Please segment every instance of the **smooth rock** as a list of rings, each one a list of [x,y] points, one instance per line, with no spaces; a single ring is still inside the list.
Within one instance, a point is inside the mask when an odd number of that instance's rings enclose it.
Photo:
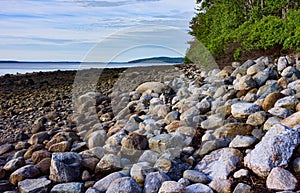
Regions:
[[[280,107],[288,109],[291,111],[294,111],[298,102],[300,102],[293,96],[288,96],[283,98],[282,98],[276,101],[276,104],[275,102],[274,107]]]
[[[216,138],[223,138],[221,137],[229,138],[233,138],[238,135],[250,135],[251,133],[255,128],[256,127],[243,123],[230,123],[221,127],[214,132],[213,135]]]
[[[207,130],[211,129],[215,129],[223,125],[224,125],[225,121],[225,119],[224,115],[219,113],[220,114],[214,114],[208,117],[205,121],[201,122],[201,126],[202,128]]]
[[[248,147],[255,143],[256,139],[255,137],[248,136],[244,136],[238,135],[230,142],[229,147],[236,148],[243,148]]]
[[[294,190],[296,187],[298,181],[297,180],[289,171],[284,169],[280,167],[276,167],[274,168],[273,168],[267,178],[266,183],[267,188],[275,190]]]
[[[22,181],[18,183],[18,189],[20,193],[36,193],[34,192],[43,193],[47,193],[49,190],[51,183],[51,181],[44,177],[43,178],[35,179],[27,179]]]
[[[185,187],[181,184],[177,182],[173,181],[165,181],[164,183],[163,181],[161,188],[160,188],[158,193],[185,193]]]
[[[43,159],[46,158],[51,158],[51,153],[46,150],[41,150],[33,152],[32,156],[31,157],[31,161],[32,159],[33,163],[37,164],[39,162]]]
[[[232,115],[236,118],[245,118],[249,116],[249,115],[254,113],[260,111],[260,107],[253,103],[239,102],[240,103],[236,103],[231,106],[231,111]]]
[[[277,166],[287,166],[290,158],[292,155],[294,150],[300,141],[298,132],[288,127],[278,124],[270,128],[270,129],[261,140],[250,153],[248,153],[244,159],[244,164],[249,168],[255,173],[260,176],[265,177],[270,173],[271,169]]]
[[[0,148],[0,155],[2,155],[14,149],[14,146],[11,144],[3,144],[5,145],[1,145]]]
[[[115,171],[119,169],[121,169],[121,161],[119,157],[114,154],[107,154],[103,156],[103,157],[99,162],[96,167],[95,171],[96,173],[101,172],[111,172]]]
[[[162,92],[164,90],[165,86],[163,83],[157,82],[146,82],[142,84],[137,87],[136,90],[137,93],[142,93],[148,90],[152,90],[153,92],[158,93]]]
[[[214,151],[207,155],[196,165],[195,169],[208,175],[209,178],[213,180],[216,179],[226,179],[230,172],[231,172],[235,169],[237,164],[241,161],[242,157],[242,153],[239,151],[235,149],[231,148],[222,148],[224,149],[219,149]]]
[[[63,152],[65,153],[53,153],[52,155],[50,171],[50,175],[49,177],[52,181],[60,183],[63,182],[70,182],[79,179],[80,175],[80,167],[82,160],[81,156],[79,154],[75,153],[67,152]]]
[[[98,131],[94,131],[93,133],[89,134],[87,138],[88,138],[88,143],[87,141],[89,149],[93,148],[94,147],[102,146],[104,145],[107,138],[106,133],[104,130],[100,130]]]
[[[277,124],[281,123],[282,119],[278,117],[270,117],[264,124],[263,129],[267,131],[272,127]]]
[[[16,185],[17,185],[17,183],[26,179],[28,179],[36,177],[41,174],[40,173],[39,169],[36,166],[32,165],[27,165],[18,169],[11,174],[9,180],[11,184]]]
[[[116,172],[112,173],[103,178],[95,183],[93,187],[94,188],[99,191],[102,192],[106,192],[110,184],[115,180],[123,177],[123,175],[119,172]]]
[[[107,193],[114,193],[118,192],[127,193],[141,193],[142,191],[142,190],[139,186],[132,178],[128,177],[123,177],[118,179],[117,179],[112,182],[109,186],[106,192]]]
[[[143,193],[149,193],[158,192],[163,182],[168,181],[170,180],[169,176],[162,172],[152,172],[147,175],[146,176],[144,184],[144,188]]]
[[[199,183],[206,184],[210,182],[210,180],[204,173],[194,170],[185,170],[183,174],[183,178],[185,178],[192,182],[197,183]]]
[[[132,166],[130,171],[130,175],[138,184],[143,185],[145,178],[147,174],[154,171],[154,170],[150,163],[146,162],[138,162],[140,163],[134,164]]]
[[[70,142],[66,141],[62,141],[64,142],[61,142],[54,144],[49,147],[49,151],[52,152],[65,152],[69,151],[71,147]]]
[[[272,93],[267,96],[266,97],[264,100],[262,107],[264,111],[267,111],[274,107],[275,103],[280,99],[284,97],[284,96],[286,96],[281,93],[277,92],[274,92]]]
[[[13,159],[6,163],[3,167],[3,169],[7,171],[7,172],[11,172],[16,170],[26,165],[25,159],[21,157],[15,159]]]
[[[234,79],[236,80],[233,82],[234,89],[237,90],[249,90],[256,87],[256,83],[251,76],[247,75],[244,76],[238,79]]]
[[[213,191],[210,187],[200,183],[195,183],[197,184],[193,184],[186,187],[185,192],[186,193],[213,193]]]
[[[213,181],[209,183],[209,185],[215,192],[222,193],[231,193],[231,187],[233,183],[231,180],[223,179],[214,179]]]
[[[40,162],[36,164],[36,166],[43,174],[47,174],[48,175],[50,171],[51,162],[51,158],[44,158],[44,159],[40,161]]]
[[[251,186],[248,185],[243,183],[239,183],[239,185],[238,183],[233,192],[234,193],[252,193],[251,188],[252,190]]]
[[[75,182],[72,182],[68,183],[64,183],[55,185],[51,190],[50,193],[83,193],[83,189],[84,189],[83,183]]]
[[[40,132],[32,135],[30,139],[29,138],[28,143],[32,144],[31,145],[37,144],[41,144],[44,142],[42,141],[48,140],[50,136],[49,135],[45,130],[44,132]]]
[[[247,177],[249,175],[249,171],[245,169],[241,169],[237,171],[236,171],[233,176],[235,178]]]
[[[254,113],[250,115],[249,116],[246,122],[246,124],[249,124],[254,126],[258,126],[264,124],[265,120],[266,122],[267,115],[264,111],[261,111]]]
[[[299,124],[300,124],[300,111],[298,112],[297,112],[287,117],[281,121],[281,125],[282,124],[289,127],[294,127]]]
[[[274,116],[276,116],[280,118],[286,118],[290,116],[291,114],[292,116],[292,112],[289,110],[285,108],[278,107],[274,107],[269,110],[267,111]]]

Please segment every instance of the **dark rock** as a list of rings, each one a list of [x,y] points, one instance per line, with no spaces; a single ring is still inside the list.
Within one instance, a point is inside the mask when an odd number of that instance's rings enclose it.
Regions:
[[[20,193],[47,193],[49,190],[50,184],[51,186],[51,181],[44,177],[43,178],[35,179],[27,179],[22,181],[18,183],[18,188]]]
[[[39,169],[36,166],[32,165],[26,165],[13,172],[10,176],[9,180],[11,184],[16,185],[17,185],[17,183],[26,179],[28,179],[36,177],[41,174],[40,173]]]

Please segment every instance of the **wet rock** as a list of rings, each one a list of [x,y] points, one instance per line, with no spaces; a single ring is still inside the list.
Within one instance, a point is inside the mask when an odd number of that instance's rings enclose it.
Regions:
[[[144,188],[143,192],[145,193],[149,193],[158,192],[160,187],[161,187],[162,183],[166,181],[169,181],[170,179],[165,173],[161,172],[152,172],[148,174],[147,173],[144,184]]]
[[[295,189],[297,184],[297,180],[289,171],[284,169],[280,167],[277,167],[273,168],[267,178],[266,183],[266,184],[269,189],[278,190],[293,190]]]
[[[13,159],[6,163],[3,168],[5,170],[8,172],[11,172],[16,170],[26,165],[25,159],[21,157],[19,158]]]
[[[30,193],[37,192],[44,193],[48,192],[51,184],[51,181],[44,177],[43,178],[35,179],[27,179],[22,181],[18,183],[18,188],[20,193]]]
[[[249,115],[254,113],[260,111],[260,107],[253,103],[239,102],[241,103],[236,103],[231,106],[231,111],[232,115],[236,118],[245,118],[249,116]]]
[[[219,149],[214,151],[207,155],[196,165],[195,169],[206,174],[207,174],[210,179],[226,179],[230,172],[234,171],[235,169],[237,164],[241,161],[242,157],[242,153],[239,151],[235,149],[231,148],[222,148],[224,149]]]
[[[112,173],[103,178],[95,183],[93,187],[94,188],[99,191],[102,192],[106,192],[111,183],[115,180],[120,178],[125,177],[119,172],[116,172]]]
[[[27,165],[18,169],[11,174],[9,180],[11,184],[16,185],[17,185],[17,183],[26,179],[28,179],[36,177],[41,174],[40,173],[39,169],[36,166],[32,165]]]
[[[52,181],[60,183],[63,182],[70,182],[80,178],[80,165],[82,161],[82,159],[80,155],[76,153],[66,152],[64,153],[53,153],[52,155],[50,171],[50,175],[49,177]]]
[[[83,189],[84,189],[83,183],[75,182],[72,182],[68,183],[64,183],[55,185],[51,190],[50,193],[83,193]]]
[[[114,193],[118,192],[129,193],[141,193],[142,191],[142,190],[139,186],[132,178],[128,177],[123,177],[118,179],[117,179],[112,182],[109,186],[106,192],[107,193]]]
[[[183,178],[185,178],[192,182],[197,183],[199,183],[206,184],[210,182],[210,180],[204,173],[194,170],[185,170],[183,174]]]
[[[158,193],[174,193],[172,192],[180,193],[184,193],[185,191],[185,187],[181,184],[177,182],[173,181],[165,181],[164,183],[163,181],[161,188],[160,188]]]
[[[200,183],[195,183],[197,184],[193,184],[186,187],[185,192],[186,193],[201,193],[199,192],[204,193],[213,193],[213,191],[210,187]]]
[[[292,155],[295,148],[300,141],[298,132],[288,127],[278,124],[271,128],[265,135],[262,139],[255,147],[244,159],[244,164],[249,168],[255,173],[260,176],[265,177],[270,173],[271,169],[277,166],[287,166],[289,160]]]

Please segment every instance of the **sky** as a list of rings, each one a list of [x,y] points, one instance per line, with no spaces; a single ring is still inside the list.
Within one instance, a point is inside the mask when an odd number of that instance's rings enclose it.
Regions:
[[[103,0],[1,0],[0,21],[0,60],[39,61],[99,61],[103,62],[114,61],[126,61],[141,58],[159,56],[170,56],[172,57],[183,56],[188,46],[187,41],[191,41],[192,37],[188,35],[189,23],[195,12],[195,0]]]

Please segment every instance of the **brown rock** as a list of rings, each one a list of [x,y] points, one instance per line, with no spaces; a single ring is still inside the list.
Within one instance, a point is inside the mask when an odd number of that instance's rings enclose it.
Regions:
[[[237,136],[238,135],[250,135],[254,128],[256,127],[243,123],[229,123],[215,130],[216,131],[212,134],[216,137],[219,138],[225,137],[229,138],[233,138]]]
[[[265,99],[263,103],[262,107],[264,111],[267,111],[274,107],[274,105],[278,99],[280,99],[284,97],[284,96],[286,96],[281,93],[277,92],[272,92],[274,93],[269,94]]]
[[[299,102],[296,106],[296,111],[300,111],[300,104]]]
[[[36,164],[36,167],[44,174],[49,174],[50,167],[51,163],[51,158],[44,158],[44,159],[40,161],[40,162]]]
[[[299,124],[300,124],[300,112],[297,112],[288,117],[282,120],[281,123],[282,124],[286,126],[293,127]]]
[[[26,149],[30,147],[30,144],[26,142],[21,141],[17,143],[15,147],[15,150],[19,150]]]
[[[21,157],[18,157],[20,158],[13,159],[6,163],[3,168],[4,169],[8,172],[12,172],[16,170],[21,167],[25,166],[26,164],[25,159]]]
[[[49,149],[50,152],[64,152],[69,151],[71,146],[70,143],[71,142],[66,141],[62,141],[64,142],[57,143],[50,146]]]
[[[9,180],[11,184],[16,185],[17,185],[17,183],[26,179],[28,179],[36,177],[40,174],[40,172],[36,166],[32,165],[29,165],[22,167],[17,170],[11,174]]]
[[[84,158],[82,162],[82,166],[87,169],[91,171],[94,171],[98,162],[101,161],[97,158],[93,157],[88,157],[90,158]]]
[[[33,152],[39,150],[43,148],[44,146],[40,144],[36,144],[31,146],[30,146],[24,155],[24,158],[27,159],[31,158]]]
[[[52,137],[52,139],[47,143],[45,147],[48,149],[51,148],[49,147],[57,143],[64,142],[62,141],[67,141],[67,137],[61,132],[59,133],[58,133]]]
[[[36,164],[45,158],[51,158],[51,153],[45,150],[40,150],[35,152],[34,152],[31,157],[31,160],[34,161],[32,162]]]
[[[175,130],[181,126],[181,122],[177,120],[174,121],[170,123],[170,124],[165,127],[168,132],[172,132],[177,131]]]

